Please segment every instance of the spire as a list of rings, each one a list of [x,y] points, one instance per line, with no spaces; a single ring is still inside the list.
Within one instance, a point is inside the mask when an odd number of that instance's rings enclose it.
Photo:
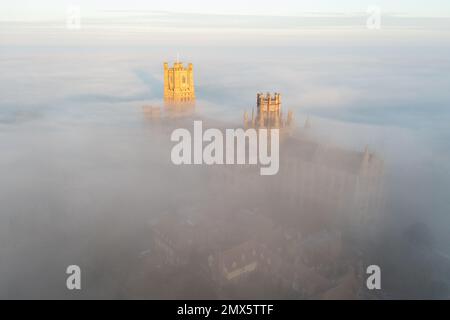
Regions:
[[[369,150],[368,146],[366,144],[363,154],[363,158],[361,164],[361,171],[364,175],[365,174],[368,172],[369,165],[369,161],[370,157]]]
[[[248,113],[246,112],[244,112],[244,128],[247,129],[248,127]]]
[[[369,161],[370,156],[369,151],[368,145],[366,145],[365,148],[363,155],[363,161],[364,163],[368,163]]]

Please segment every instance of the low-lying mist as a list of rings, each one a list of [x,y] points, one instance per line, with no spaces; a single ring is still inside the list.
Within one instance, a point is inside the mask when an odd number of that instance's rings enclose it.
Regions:
[[[421,46],[420,41],[396,45],[382,45],[380,38],[373,47],[347,41],[345,45],[308,42],[276,48],[261,44],[256,47],[188,46],[161,49],[155,46],[120,47],[38,47],[4,46],[0,52],[1,79],[0,124],[0,298],[212,298],[327,298],[445,298],[449,296],[450,204],[447,194],[450,186],[448,109],[449,61],[448,44]],[[256,108],[256,92],[282,92],[282,112],[294,111],[295,127],[280,143],[280,173],[273,177],[260,176],[258,168],[247,166],[174,166],[170,159],[170,134],[174,128],[192,128],[194,119],[219,128],[242,126],[243,114]],[[149,118],[143,106],[164,107],[162,100],[162,63],[174,57],[179,51],[183,61],[194,63],[197,101],[194,114],[174,118],[164,114],[159,119]],[[382,269],[382,290],[375,293],[365,289],[366,267],[375,263]],[[66,267],[73,264],[82,267],[82,291],[66,290]]]

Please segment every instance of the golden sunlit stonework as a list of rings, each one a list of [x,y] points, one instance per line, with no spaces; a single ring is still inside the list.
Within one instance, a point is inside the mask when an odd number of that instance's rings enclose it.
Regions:
[[[275,93],[272,97],[269,92],[265,94],[261,93],[257,93],[257,103],[258,111],[261,112],[280,112],[281,110],[281,94],[279,93]]]
[[[281,138],[287,134],[289,135],[293,127],[293,115],[292,111],[289,111],[285,119],[281,109],[281,93],[274,93],[272,96],[269,92],[265,94],[261,93],[257,93],[257,105],[256,116],[252,109],[252,115],[250,120],[248,113],[244,112],[244,129],[253,128],[258,129],[262,128],[271,129],[280,129]]]
[[[176,61],[171,69],[166,61],[164,64],[164,99],[166,103],[191,103],[195,101],[195,91],[193,73],[193,64],[189,63],[187,68],[184,67],[183,63]]]

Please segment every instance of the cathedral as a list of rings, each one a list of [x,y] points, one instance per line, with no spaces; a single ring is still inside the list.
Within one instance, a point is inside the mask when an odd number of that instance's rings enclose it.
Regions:
[[[283,113],[280,93],[258,93],[251,116],[245,111],[242,124],[232,124],[205,118],[205,128],[278,129],[280,133],[280,169],[277,175],[266,177],[259,175],[254,166],[245,164],[232,166],[223,165],[196,167],[194,174],[200,189],[193,188],[191,179],[180,179],[178,183],[183,190],[194,189],[182,204],[170,208],[151,224],[151,254],[145,267],[155,270],[179,270],[188,279],[199,272],[218,298],[256,297],[266,291],[269,297],[322,298],[357,298],[364,294],[363,270],[358,243],[351,242],[358,234],[371,232],[384,211],[384,161],[370,150],[349,150],[316,138],[309,117],[302,128],[295,125],[292,112]],[[192,63],[186,68],[178,61],[171,69],[164,63],[164,92],[165,108],[149,107],[144,110],[158,131],[165,135],[172,129],[191,122],[194,118],[187,112],[195,99]],[[270,286],[270,290],[258,290],[260,283]],[[195,115],[195,119],[202,119],[201,115]]]

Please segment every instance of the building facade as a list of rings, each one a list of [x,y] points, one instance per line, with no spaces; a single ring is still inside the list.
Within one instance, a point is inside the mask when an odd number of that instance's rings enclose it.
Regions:
[[[272,129],[270,128],[283,129],[290,129],[293,122],[293,115],[292,111],[289,111],[286,118],[284,118],[281,108],[281,93],[276,93],[272,95],[269,93],[264,94],[259,92],[257,95],[257,106],[256,115],[253,110],[251,118],[250,120],[247,112],[244,113],[244,127],[247,128],[251,127],[256,129],[263,128]]]
[[[187,68],[184,67],[183,63],[179,62],[174,63],[173,67],[169,68],[167,61],[164,65],[164,99],[166,103],[187,103],[195,101],[195,90],[193,74],[193,64],[189,63]]]

